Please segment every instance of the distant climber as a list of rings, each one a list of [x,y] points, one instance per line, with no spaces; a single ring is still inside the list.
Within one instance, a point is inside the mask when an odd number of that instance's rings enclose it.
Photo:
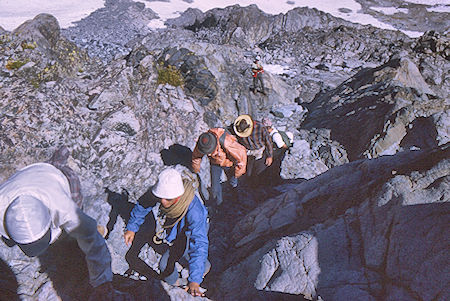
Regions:
[[[252,89],[253,93],[260,92],[265,95],[267,95],[266,94],[263,81],[263,75],[264,71],[263,67],[260,63],[258,57],[256,57],[253,62],[251,66],[251,68],[253,79],[253,87]],[[257,89],[257,85],[258,81],[260,85],[260,90]]]
[[[222,128],[213,128],[208,131],[200,135],[197,142],[192,155],[192,168],[194,172],[199,173],[201,161],[204,155],[207,155],[210,161],[210,172],[211,178],[212,200],[215,200],[217,205],[221,204],[223,200],[220,180],[223,169],[229,169],[233,166],[232,175],[229,180],[229,184],[233,187],[237,187],[238,183],[238,178],[246,172],[247,158],[246,148],[237,142],[236,138],[232,135],[228,133]]]
[[[247,169],[246,176],[249,181],[251,186],[258,186],[258,177],[266,168],[272,164],[273,158],[273,142],[267,129],[261,122],[253,120],[250,115],[241,115],[233,122],[233,128],[235,133],[238,137],[238,141],[247,149]]]
[[[275,147],[275,150],[280,149],[285,150],[283,151],[289,150],[289,148],[293,146],[293,133],[288,131],[284,131],[278,130],[274,127],[272,122],[268,117],[264,117],[262,120],[263,125],[266,127],[272,138],[273,143]]]
[[[90,282],[94,289],[91,295],[90,300],[122,300],[131,300],[131,296],[113,289],[112,282],[111,257],[104,239],[100,233],[105,234],[105,227],[98,228],[96,221],[84,213],[73,200],[73,195],[78,196],[78,200],[81,200],[81,194],[79,190],[79,181],[75,174],[72,170],[72,179],[65,176],[63,172],[56,167],[48,163],[35,163],[19,170],[2,184],[0,186],[0,234],[8,246],[16,245],[28,256],[32,257],[41,255],[46,251],[50,244],[54,243],[63,231],[77,240],[79,247],[85,254],[89,275]],[[67,149],[63,147],[59,153],[60,167],[67,158]],[[98,296],[102,296],[107,299],[99,299]],[[71,187],[77,190],[71,192]],[[70,168],[66,167],[66,171]]]
[[[208,230],[207,211],[202,202],[195,193],[197,184],[195,180],[188,177],[183,180],[180,172],[173,168],[167,168],[160,173],[157,182],[153,187],[150,194],[145,194],[138,201],[131,213],[124,237],[127,246],[133,242],[136,233],[144,222],[146,216],[159,202],[159,212],[157,219],[156,232],[152,240],[157,244],[164,242],[170,246],[162,256],[159,263],[160,277],[166,282],[171,285],[181,286],[183,281],[174,265],[182,258],[187,259],[189,266],[189,275],[186,289],[192,296],[203,296],[200,286],[203,278],[210,268],[210,264],[207,259],[209,242],[207,235]]]
[[[265,178],[266,182],[275,183],[281,180],[280,174],[281,172],[281,164],[285,156],[286,152],[292,147],[293,143],[293,133],[278,130],[273,126],[272,122],[268,117],[264,117],[262,120],[263,125],[266,127],[272,139],[274,147],[273,156],[273,162],[271,166],[264,171],[263,176]]]

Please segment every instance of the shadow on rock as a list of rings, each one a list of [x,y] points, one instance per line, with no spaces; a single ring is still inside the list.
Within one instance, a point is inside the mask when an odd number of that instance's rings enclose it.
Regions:
[[[280,292],[268,291],[257,291],[252,299],[252,300],[259,301],[298,301],[309,300],[302,297],[304,296],[292,294]]]
[[[442,203],[407,205],[395,200],[383,206],[375,206],[358,216],[350,216],[343,219],[338,219],[333,226],[318,232],[315,236],[318,242],[317,262],[320,269],[317,288],[318,293],[326,300],[348,299],[352,296],[358,296],[358,299],[384,299],[388,296],[395,296],[395,300],[438,300],[440,294],[445,294],[445,285],[449,280],[449,276],[445,272],[446,251],[447,247],[445,231],[441,231],[448,223],[448,218],[450,211],[450,204]],[[363,253],[353,252],[347,246],[354,246],[355,250],[361,247]],[[418,276],[416,271],[427,271],[425,276]],[[312,254],[304,254],[305,258]]]
[[[146,217],[138,232],[136,232],[134,240],[130,248],[126,253],[125,258],[129,266],[128,274],[130,274],[133,270],[148,278],[159,279],[159,274],[155,271],[144,261],[139,257],[139,253],[146,243],[158,253],[162,255],[167,248],[167,244],[156,245],[153,241],[153,237],[155,233],[155,229],[156,221],[151,211]],[[139,198],[139,203],[148,206],[154,206],[157,200],[154,198],[150,188]]]
[[[132,295],[135,301],[150,301],[154,300],[163,301],[170,300],[170,297],[169,297],[159,281],[151,278],[145,281],[141,280],[135,280],[118,275],[114,275],[113,280],[113,286],[117,289],[123,292],[126,292]]]
[[[178,144],[173,144],[175,145],[171,145],[168,149],[164,149],[160,152],[164,165],[170,166],[180,164],[190,169],[191,167],[192,152],[188,147]]]
[[[89,283],[88,271],[84,253],[79,248],[76,240],[68,236],[64,237],[61,237],[50,246],[45,253],[39,256],[41,267],[40,273],[46,273],[51,280],[54,288],[62,300],[87,300],[92,292],[92,288]]]
[[[14,273],[8,265],[7,263],[0,259],[0,301],[18,301],[19,297],[17,293],[18,283]]]
[[[109,216],[109,220],[107,224],[108,233],[105,239],[108,239],[109,235],[113,229],[119,215],[123,219],[125,224],[127,223],[130,216],[131,211],[135,204],[128,202],[129,196],[128,191],[123,189],[122,193],[112,192],[109,188],[105,188],[105,192],[107,193],[107,202],[112,206]]]

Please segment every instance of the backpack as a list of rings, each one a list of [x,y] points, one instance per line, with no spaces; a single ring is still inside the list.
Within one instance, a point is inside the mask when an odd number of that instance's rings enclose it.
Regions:
[[[287,134],[286,132],[278,130],[278,131],[287,147],[289,148],[293,146],[293,142],[291,142],[291,140]]]

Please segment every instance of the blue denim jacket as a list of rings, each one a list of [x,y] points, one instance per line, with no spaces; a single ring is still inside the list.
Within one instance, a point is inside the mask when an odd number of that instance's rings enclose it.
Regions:
[[[203,279],[203,274],[205,269],[205,265],[208,255],[208,247],[209,243],[207,235],[207,210],[196,195],[189,206],[186,215],[177,224],[173,226],[169,234],[166,238],[167,242],[172,242],[176,239],[179,229],[185,232],[187,237],[189,237],[189,246],[188,250],[189,258],[189,271],[190,271],[188,280],[191,282],[201,283]],[[152,211],[152,206],[145,208],[141,204],[137,203],[131,212],[130,218],[127,226],[127,230],[137,232],[144,221],[147,214]]]

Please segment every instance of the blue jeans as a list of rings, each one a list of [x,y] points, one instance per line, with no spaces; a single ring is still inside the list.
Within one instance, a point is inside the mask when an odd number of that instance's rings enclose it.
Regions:
[[[222,187],[220,181],[221,176],[223,168],[221,166],[213,164],[210,164],[210,168],[211,182],[212,197],[211,199],[216,201],[217,205],[219,205],[223,202]]]

